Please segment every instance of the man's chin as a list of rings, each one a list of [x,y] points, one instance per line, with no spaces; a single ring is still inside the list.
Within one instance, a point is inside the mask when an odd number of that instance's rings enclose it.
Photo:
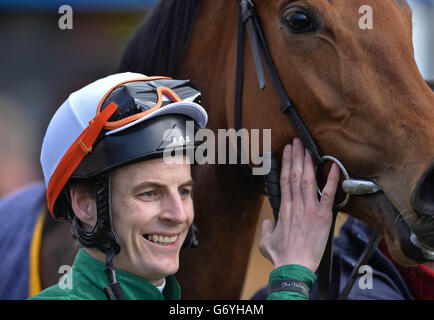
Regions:
[[[169,275],[175,274],[179,268],[179,257],[182,244],[185,240],[186,234],[181,234],[176,244],[172,247],[153,243],[147,239],[142,238],[137,253],[140,253],[140,257],[136,257],[135,269],[140,273],[140,276],[146,279],[160,279]]]
[[[179,250],[176,252],[169,252],[171,253],[163,252],[152,252],[151,256],[146,255],[142,255],[141,259],[140,259],[145,271],[146,269],[151,271],[163,275],[168,275],[173,274],[177,272],[179,268]]]
[[[153,271],[157,276],[158,274],[157,278],[162,278],[175,274],[179,269],[179,262],[177,261],[178,262],[173,262],[159,263],[158,265],[154,266]]]
[[[125,271],[139,277],[149,281],[155,284],[157,282],[163,278],[174,274],[178,271],[179,267],[179,261],[170,260],[166,260],[152,261],[141,259],[141,262],[137,261],[133,267],[131,263],[129,263],[127,268],[121,268]]]

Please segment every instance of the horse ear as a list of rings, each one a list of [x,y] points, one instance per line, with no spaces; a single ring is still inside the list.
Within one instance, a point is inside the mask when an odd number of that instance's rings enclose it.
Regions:
[[[93,230],[93,229],[96,224],[97,220],[97,216],[96,201],[93,193],[88,190],[77,185],[71,186],[70,191],[71,206],[73,211],[75,215],[89,231]]]

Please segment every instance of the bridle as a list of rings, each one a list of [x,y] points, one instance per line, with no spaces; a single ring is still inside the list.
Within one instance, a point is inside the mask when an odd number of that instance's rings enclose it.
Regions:
[[[264,89],[266,85],[265,71],[263,65],[264,60],[272,83],[281,105],[280,109],[289,119],[298,136],[312,156],[313,163],[318,167],[328,160],[336,163],[344,174],[344,181],[342,186],[347,195],[344,201],[334,206],[332,225],[324,255],[321,261],[318,272],[318,299],[325,300],[329,298],[333,255],[333,239],[335,222],[338,211],[346,205],[351,195],[361,195],[374,193],[382,190],[373,181],[358,179],[351,179],[342,163],[337,159],[331,156],[324,155],[307,128],[299,114],[294,103],[287,94],[277,72],[261,29],[255,7],[252,0],[238,0],[238,14],[237,55],[235,101],[235,128],[238,132],[241,127],[241,116],[243,73],[244,41],[244,26],[246,27],[249,37],[260,91]],[[279,170],[275,153],[271,152],[269,156],[271,171],[264,179],[275,220],[277,223],[280,201]],[[346,299],[356,280],[360,266],[366,264],[375,252],[382,238],[379,234],[373,231],[367,244],[351,274],[350,279],[338,297],[339,300]]]
[[[329,299],[333,253],[333,238],[335,221],[338,211],[346,205],[351,195],[361,195],[374,193],[382,190],[373,181],[361,179],[351,179],[343,164],[337,159],[331,156],[324,155],[307,128],[299,114],[295,105],[286,92],[277,72],[261,29],[255,7],[252,0],[237,0],[238,4],[237,56],[235,94],[235,131],[241,129],[241,117],[243,74],[244,40],[244,26],[246,27],[249,37],[260,90],[264,89],[266,85],[266,80],[263,60],[267,68],[269,77],[280,101],[280,111],[287,116],[297,134],[310,154],[316,167],[320,166],[326,161],[333,161],[338,165],[344,176],[342,187],[346,194],[346,198],[340,203],[334,206],[332,225],[325,252],[318,270],[318,296],[320,300]],[[270,152],[268,160],[264,154],[264,161],[270,161],[271,172],[264,177],[268,195],[275,219],[277,223],[280,204],[279,170],[274,152]],[[351,274],[350,279],[338,297],[338,299],[346,299],[357,278],[359,267],[367,263],[374,253],[382,238],[383,237],[374,231]],[[238,150],[240,150],[240,145],[238,140]]]

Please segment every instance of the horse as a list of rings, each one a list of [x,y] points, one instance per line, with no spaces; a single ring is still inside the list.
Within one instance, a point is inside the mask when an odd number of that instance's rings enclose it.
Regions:
[[[374,1],[320,1],[253,1],[272,57],[283,84],[317,143],[324,152],[342,160],[351,176],[369,178],[381,186],[382,192],[351,198],[344,211],[364,221],[384,237],[394,259],[404,265],[421,263],[432,260],[434,217],[432,189],[434,179],[433,152],[434,95],[418,71],[412,47],[411,10],[405,0]],[[203,94],[203,104],[210,116],[208,126],[215,131],[220,128],[233,128],[237,46],[237,1],[219,1],[203,0],[180,4],[175,1],[161,1],[131,38],[122,62],[121,70],[165,74],[191,79]],[[177,275],[186,298],[237,299],[243,283],[250,248],[263,197],[259,187],[239,166],[223,165],[203,165],[195,168],[192,175],[197,183],[195,198],[196,221],[200,232],[200,247],[182,253],[180,270]],[[272,128],[272,149],[278,151],[278,160],[284,147],[296,134],[288,120],[279,110],[279,101],[271,85],[260,91],[256,79],[254,57],[250,50],[245,50],[243,58],[245,63],[241,123],[243,128]],[[373,30],[360,27],[359,9],[368,5],[374,13]],[[307,24],[303,29],[297,29],[298,18]]]
[[[412,47],[411,11],[405,0],[361,0],[275,1],[253,0],[263,33],[282,83],[316,142],[325,153],[340,159],[351,176],[369,179],[381,187],[381,192],[350,198],[345,208],[346,212],[366,222],[377,232],[383,235],[394,259],[405,266],[433,260],[434,200],[431,192],[434,179],[433,153],[434,149],[433,109],[434,95],[418,71]],[[161,0],[129,40],[119,71],[131,71],[154,75],[158,74],[188,79],[202,92],[202,103],[209,115],[208,127],[214,131],[236,127],[234,115],[237,50],[238,1],[194,0],[187,1]],[[241,292],[255,229],[264,197],[262,179],[249,174],[241,164],[205,165],[192,167],[192,175],[195,182],[195,222],[199,229],[199,247],[181,252],[178,277],[184,299],[238,299]],[[260,90],[256,80],[255,56],[247,49],[242,56],[244,65],[240,122],[245,129],[272,129],[272,147],[279,159],[284,146],[296,136],[296,132],[280,109],[279,100],[271,84]],[[70,225],[45,219],[42,225],[41,249],[39,263],[42,289],[57,282],[59,265],[71,263],[76,249],[70,239]],[[374,14],[373,29],[361,28],[359,8],[369,6]],[[322,166],[318,171],[319,178],[324,180],[327,170]],[[271,76],[267,73],[265,77],[269,85]],[[250,42],[246,35],[246,48]]]

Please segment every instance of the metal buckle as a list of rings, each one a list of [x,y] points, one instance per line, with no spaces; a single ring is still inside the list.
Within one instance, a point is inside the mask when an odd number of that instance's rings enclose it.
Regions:
[[[331,156],[321,156],[321,160],[328,160],[333,162],[337,164],[344,176],[344,180],[341,186],[344,191],[346,195],[345,199],[340,203],[334,206],[335,208],[340,209],[344,207],[348,202],[351,195],[359,195],[370,194],[375,193],[381,191],[381,189],[378,185],[373,182],[369,180],[363,179],[351,179],[346,169],[342,163],[337,159]],[[318,193],[321,197],[322,194],[318,186]]]
[[[83,141],[81,139],[77,141],[77,143],[80,149],[84,154],[85,156],[91,152],[92,150],[92,146],[89,148],[85,145]]]
[[[361,179],[348,179],[343,181],[342,185],[342,189],[346,192],[351,194],[352,195],[361,195],[375,193],[381,190],[381,189],[378,185],[373,182],[369,180]]]

